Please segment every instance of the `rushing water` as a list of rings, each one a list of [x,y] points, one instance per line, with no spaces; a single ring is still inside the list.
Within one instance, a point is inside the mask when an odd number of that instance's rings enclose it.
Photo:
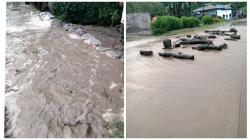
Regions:
[[[7,30],[6,63],[5,125],[5,137],[103,137],[109,132],[104,126],[104,120],[103,116],[107,111],[112,113],[117,119],[121,119],[123,110],[123,95],[122,91],[123,85],[123,63],[119,60],[113,59],[77,38],[73,37],[68,33],[59,27],[52,27],[50,17],[44,18],[37,16],[38,11],[28,5],[21,3],[8,3],[7,8]]]
[[[200,51],[194,50],[190,47],[171,50],[174,52],[182,52],[185,54],[195,54],[195,60],[183,60],[172,58],[163,58],[158,56],[158,52],[162,52],[163,45],[162,39],[150,40],[141,41],[129,42],[127,45],[127,75],[126,79],[127,83],[127,137],[246,137],[246,65],[246,53],[247,40],[246,26],[232,26],[238,30],[238,34],[242,35],[239,41],[227,41],[221,36],[214,40],[214,44],[221,44],[224,42],[228,44],[228,49],[220,51]],[[150,57],[144,57],[139,55],[139,49],[146,49],[154,51],[154,55]],[[217,28],[228,30],[231,26],[223,26]],[[175,40],[174,35],[171,39]]]

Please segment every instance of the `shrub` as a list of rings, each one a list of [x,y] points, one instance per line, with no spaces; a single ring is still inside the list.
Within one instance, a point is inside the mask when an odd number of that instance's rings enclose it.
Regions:
[[[164,33],[168,31],[174,30],[182,28],[181,20],[179,18],[172,16],[160,16],[158,17],[157,17],[155,21],[151,23],[151,30],[152,34],[157,35],[163,34]]]
[[[222,22],[225,21],[221,18],[214,18],[214,23]]]
[[[38,9],[40,9],[45,6],[44,5],[48,7],[49,11],[58,18],[63,21],[77,24],[90,25],[102,25],[107,26],[111,25],[114,26],[120,24],[120,21],[122,13],[122,8],[120,7],[118,2],[66,2],[48,2],[50,3],[45,2],[36,4]]]
[[[203,16],[202,19],[203,23],[206,24],[213,24],[214,22],[214,18],[210,16],[206,15],[207,16]]]
[[[183,16],[185,17],[181,17],[181,20],[183,28],[191,28],[199,26],[200,22],[198,18],[194,17],[187,17]]]

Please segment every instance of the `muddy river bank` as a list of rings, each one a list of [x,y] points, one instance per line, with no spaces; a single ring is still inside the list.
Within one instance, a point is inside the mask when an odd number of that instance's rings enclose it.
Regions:
[[[246,25],[236,24],[231,25],[226,25],[215,28],[218,29],[228,30],[233,27],[237,29],[239,34],[241,35],[241,39],[237,41],[230,41],[224,40],[225,36],[218,36],[213,40],[216,45],[224,43],[228,43],[228,48],[221,51],[201,51],[193,50],[191,45],[185,48],[179,48],[171,50],[171,52],[181,52],[185,54],[190,54],[195,56],[195,60],[183,60],[172,58],[163,58],[158,56],[158,52],[164,52],[162,42],[164,38],[169,38],[174,41],[178,35],[174,36],[152,39],[132,41],[127,43],[127,52],[126,56],[127,72],[126,82],[127,88],[127,120],[127,137],[246,137],[246,69],[247,64],[246,62],[247,46]],[[143,49],[152,50],[155,55],[148,57],[143,57],[138,52]],[[196,32],[192,34],[204,34],[204,32]]]
[[[6,52],[6,58],[5,65],[6,69],[5,104],[5,137],[105,137],[112,135],[112,131],[104,125],[116,121],[123,121],[123,61],[113,57],[107,53],[110,49],[103,51],[97,50],[96,44],[92,44],[88,41],[92,36],[96,36],[97,40],[102,43],[103,48],[113,44],[108,44],[108,40],[119,40],[115,31],[102,27],[86,27],[87,34],[83,40],[76,34],[69,31],[65,31],[64,27],[54,25],[53,21],[49,16],[42,17],[40,12],[33,8],[32,6],[21,3],[7,3]],[[122,49],[117,45],[113,45],[117,49]],[[102,39],[107,41],[103,43]]]

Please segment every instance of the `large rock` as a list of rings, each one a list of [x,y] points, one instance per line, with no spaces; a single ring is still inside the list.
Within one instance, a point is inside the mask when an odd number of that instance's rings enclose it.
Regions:
[[[87,34],[83,34],[81,37],[81,41],[82,40],[86,43],[90,45],[99,46],[103,45],[101,43],[101,41],[100,41],[93,36],[93,35],[86,33]]]
[[[180,59],[187,59],[194,60],[194,55],[189,55],[181,53],[182,52],[176,53],[167,52],[163,52],[161,53],[160,51],[159,56],[166,57],[172,57]]]
[[[164,49],[168,49],[172,47],[171,42],[171,40],[170,39],[166,39],[163,41]]]
[[[153,51],[145,50],[140,50],[140,54],[144,56],[149,56],[153,55]]]
[[[240,35],[232,34],[230,37],[234,39],[240,39]]]

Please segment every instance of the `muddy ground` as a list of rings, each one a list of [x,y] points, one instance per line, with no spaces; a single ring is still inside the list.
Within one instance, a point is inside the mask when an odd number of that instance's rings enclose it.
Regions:
[[[108,130],[104,125],[107,120],[123,121],[123,61],[119,59],[114,59],[105,53],[98,50],[92,45],[87,44],[64,29],[63,27],[53,26],[50,18],[43,18],[39,16],[39,12],[30,5],[20,4],[11,4],[7,4],[6,61],[6,83],[5,106],[5,137],[106,137],[114,130]],[[105,45],[119,48],[121,47],[113,42],[119,42],[117,36],[118,33],[109,28],[103,27],[86,26],[86,31],[94,36],[106,40]]]
[[[180,35],[165,37],[158,37],[128,42],[126,47],[127,49],[126,60],[127,80],[127,120],[127,137],[220,137],[246,137],[246,68],[247,64],[246,62],[247,46],[246,19],[244,24],[237,24],[221,26],[215,29],[229,30],[232,27],[236,28],[241,36],[241,39],[237,41],[228,41],[224,40],[225,36],[217,36],[217,39],[213,39],[215,44],[228,43],[228,48],[221,51],[198,51],[191,48],[196,45],[190,45],[185,48],[172,49],[171,52],[181,52],[185,54],[190,54],[195,56],[195,60],[183,60],[172,58],[163,58],[158,56],[158,52],[164,52],[162,43],[163,39],[168,38],[172,39],[173,41],[177,40]],[[142,49],[150,50],[154,51],[154,55],[149,57],[141,56],[138,51]],[[204,32],[191,32],[192,35],[197,34],[204,34]]]

